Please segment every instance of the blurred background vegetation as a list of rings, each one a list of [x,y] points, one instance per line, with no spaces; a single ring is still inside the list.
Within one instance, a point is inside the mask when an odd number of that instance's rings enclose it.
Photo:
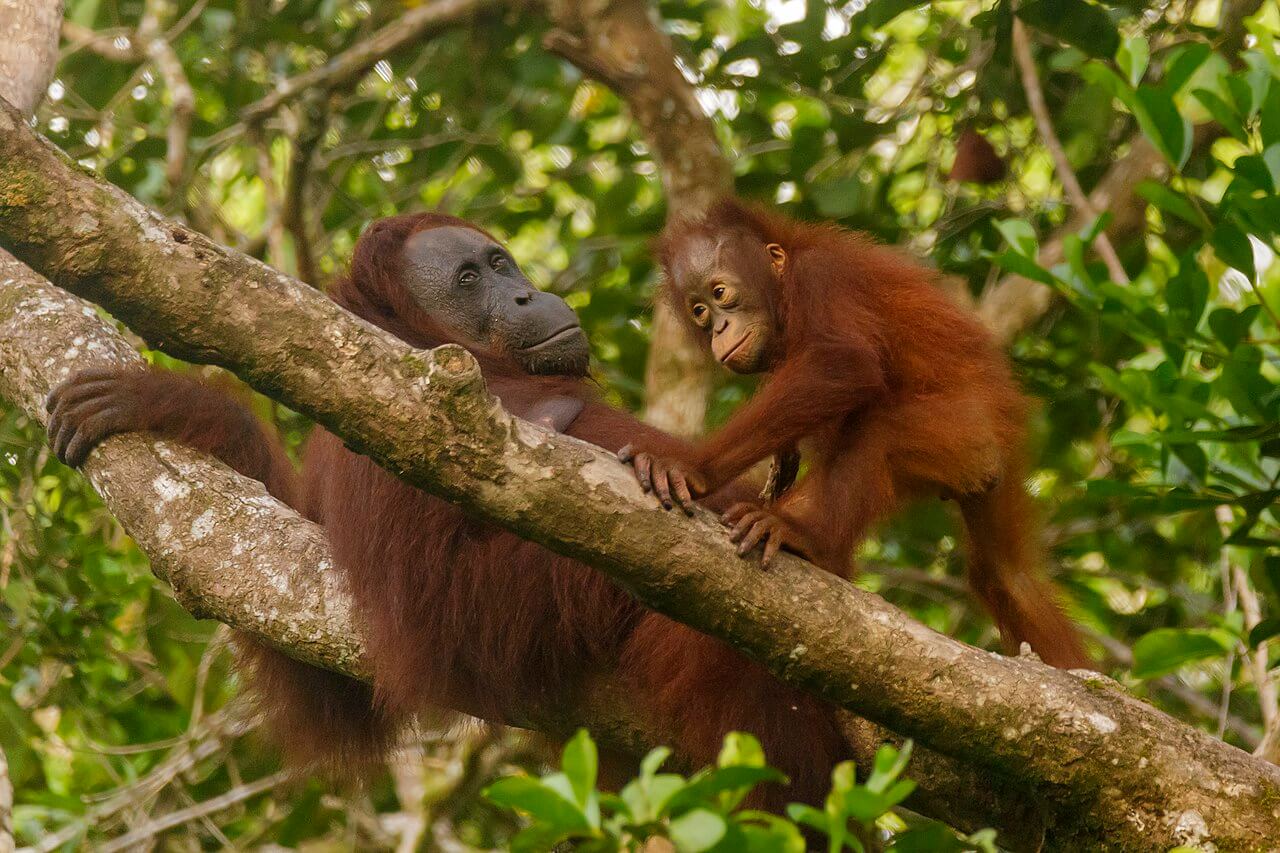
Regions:
[[[1019,274],[1054,295],[1006,335],[1021,381],[1037,399],[1035,487],[1045,519],[1052,569],[1110,673],[1177,716],[1251,750],[1278,724],[1266,643],[1280,631],[1280,389],[1280,268],[1272,262],[1280,213],[1280,13],[1273,2],[1022,0],[955,0],[926,4],[889,0],[663,0],[654,6],[730,162],[737,191],[802,217],[833,219],[908,248],[944,272],[957,297],[999,312],[988,296]],[[654,272],[647,245],[668,214],[660,171],[618,95],[543,48],[547,19],[521,4],[495,9],[393,52],[344,87],[298,96],[261,124],[242,121],[243,111],[289,80],[356,46],[414,6],[379,0],[69,0],[59,71],[37,116],[39,130],[79,161],[149,204],[320,287],[341,273],[360,229],[379,216],[434,207],[480,222],[508,243],[537,284],[566,296],[589,330],[601,387],[619,406],[643,406]],[[37,847],[283,848],[500,847],[517,823],[476,794],[507,766],[538,767],[547,753],[524,737],[472,728],[426,733],[371,790],[352,794],[314,780],[288,781],[258,740],[228,665],[225,630],[185,615],[80,478],[51,459],[42,433],[10,410],[0,410],[0,739],[16,791],[16,839]],[[997,649],[993,628],[964,593],[955,524],[944,505],[923,505],[868,544],[861,583],[940,631]],[[1018,36],[1024,38],[1057,142],[1085,193],[1130,178],[1115,203],[1111,266],[1096,221],[1073,197],[1029,105],[1027,67],[1018,65]],[[949,179],[960,137],[979,133],[1008,167],[993,183]],[[725,381],[711,396],[710,422],[719,422],[751,389]],[[299,445],[307,424],[261,398],[258,409]],[[1134,166],[1149,149],[1159,170]],[[144,49],[158,37],[172,50]]]

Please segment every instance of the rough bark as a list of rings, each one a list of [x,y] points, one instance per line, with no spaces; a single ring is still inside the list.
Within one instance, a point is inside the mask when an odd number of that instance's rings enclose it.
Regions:
[[[714,199],[733,190],[732,171],[709,118],[701,108],[692,85],[681,75],[673,42],[661,28],[649,0],[545,0],[546,12],[555,25],[544,40],[546,46],[616,92],[627,104],[643,138],[659,165],[670,215],[691,215],[705,209]],[[703,428],[712,370],[706,357],[681,322],[663,301],[655,304],[649,357],[646,368],[646,420],[663,429],[681,435],[697,435]]]
[[[640,490],[628,470],[594,447],[513,419],[486,393],[475,361],[457,346],[422,352],[347,314],[313,289],[159,217],[123,193],[83,172],[6,108],[0,114],[0,244],[53,280],[107,307],[151,342],[183,358],[225,366],[265,393],[310,416],[407,481],[457,503],[478,516],[597,567],[649,605],[743,650],[792,683],[965,763],[1003,773],[1031,787],[1050,820],[1044,844],[1053,849],[1112,847],[1147,851],[1188,843],[1230,850],[1268,849],[1280,835],[1280,770],[1145,705],[1100,676],[1082,678],[1021,658],[1006,658],[978,650],[927,629],[883,601],[788,554],[762,573],[755,561],[738,558],[714,516],[668,514]]]
[[[331,555],[323,531],[268,495],[260,482],[242,477],[212,458],[179,445],[139,435],[113,437],[93,453],[82,471],[113,513],[150,559],[153,571],[170,584],[177,599],[193,614],[218,620],[249,633],[302,660],[361,678],[369,675],[361,641],[352,620],[350,597],[331,569]],[[143,365],[139,354],[85,302],[51,285],[5,252],[0,252],[0,394],[40,424],[45,422],[44,401],[49,391],[74,371],[93,367]],[[1007,844],[1033,846],[1038,836],[1034,812],[1024,794],[1006,781],[994,785],[991,777],[926,749],[917,751],[909,771],[920,786],[910,803],[917,810],[966,829],[997,826]],[[637,701],[613,675],[600,675],[578,699],[550,711],[527,709],[524,725],[561,737],[584,725],[613,749],[638,756],[668,739],[636,710]],[[844,723],[853,753],[861,766],[868,767],[879,744],[896,737],[849,714]],[[4,853],[7,813],[12,797],[0,753],[0,853]]]
[[[0,95],[8,100],[24,115],[30,114],[41,100],[51,80],[57,59],[60,28],[63,12],[63,0],[0,0]]]

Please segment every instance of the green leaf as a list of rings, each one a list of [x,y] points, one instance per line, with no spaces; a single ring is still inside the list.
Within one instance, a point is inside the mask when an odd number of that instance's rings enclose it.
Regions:
[[[866,27],[872,30],[879,30],[902,13],[923,4],[917,0],[876,0],[866,4],[863,11],[853,16],[850,22],[855,32],[860,32],[859,27]]]
[[[724,818],[714,812],[704,809],[696,809],[670,821],[669,836],[678,851],[682,853],[699,853],[712,847],[724,837],[727,828]]]
[[[962,853],[973,848],[963,840],[951,829],[940,823],[930,823],[924,826],[915,827],[894,837],[891,846],[886,849],[891,853]]]
[[[660,746],[650,751],[643,759],[640,766],[640,772],[642,777],[653,777],[661,766],[672,753],[671,749],[665,746]]]
[[[1192,257],[1185,257],[1180,262],[1179,272],[1170,279],[1166,285],[1165,293],[1170,310],[1170,317],[1175,327],[1185,335],[1195,331],[1206,308],[1210,288],[1208,278]]]
[[[1267,147],[1280,143],[1280,87],[1271,86],[1265,98],[1260,113],[1259,129],[1263,144]]]
[[[664,811],[675,814],[698,805],[714,804],[714,798],[723,793],[739,793],[738,801],[757,784],[764,782],[784,783],[788,780],[781,771],[773,768],[738,765],[719,768],[701,773],[692,778],[689,783],[669,799],[665,804]]]
[[[1211,224],[1204,214],[1193,205],[1186,197],[1163,184],[1152,181],[1144,181],[1136,188],[1139,194],[1162,210],[1206,231],[1211,228]]]
[[[1280,634],[1280,617],[1271,617],[1260,622],[1253,627],[1250,631],[1248,639],[1248,643],[1250,647],[1255,648],[1264,642]]]
[[[1131,85],[1137,86],[1144,76],[1149,63],[1150,53],[1148,43],[1145,37],[1141,35],[1134,35],[1125,39],[1116,54],[1116,62],[1125,73]]]
[[[1060,39],[1095,57],[1108,58],[1115,56],[1120,45],[1120,36],[1112,20],[1101,7],[1079,0],[1032,0],[1019,5],[1014,13],[1029,25]]]
[[[575,799],[580,806],[586,806],[590,795],[594,790],[597,776],[598,760],[597,748],[585,728],[579,730],[565,745],[562,757],[562,770],[570,782]]]
[[[1198,88],[1193,90],[1192,94],[1209,112],[1218,123],[1233,136],[1241,141],[1248,142],[1248,133],[1239,114],[1234,106],[1229,104],[1215,93],[1206,89]]]
[[[885,791],[889,784],[897,780],[908,764],[913,750],[913,741],[909,740],[903,744],[901,751],[890,744],[884,744],[878,749],[874,759],[872,771],[867,780],[866,787],[877,793],[881,793]]]
[[[1167,92],[1176,93],[1193,78],[1202,65],[1213,55],[1212,47],[1202,42],[1193,42],[1174,49],[1166,56],[1164,63],[1165,69],[1161,85]]]
[[[1143,127],[1144,131],[1180,171],[1190,156],[1193,134],[1190,120],[1179,112],[1172,98],[1164,90],[1153,87],[1144,86],[1136,90],[1137,100],[1144,106],[1150,127]],[[1137,114],[1138,121],[1142,124],[1142,116]]]
[[[1220,307],[1211,312],[1208,319],[1208,326],[1218,340],[1229,350],[1234,350],[1247,335],[1250,326],[1257,315],[1259,306],[1248,306],[1240,312],[1228,307]]]
[[[1003,220],[996,220],[992,223],[1000,232],[1013,250],[1024,257],[1033,259],[1037,256],[1038,244],[1034,229],[1027,221],[1018,219],[1007,219]]]
[[[797,823],[817,830],[829,835],[830,824],[826,813],[813,807],[797,803],[787,805],[786,811],[789,818]]]
[[[590,831],[591,827],[586,815],[572,802],[538,780],[528,776],[513,776],[498,780],[484,790],[485,797],[495,803],[527,813],[540,823],[559,832]]]
[[[1221,222],[1214,229],[1210,236],[1210,242],[1220,260],[1244,274],[1251,281],[1256,278],[1256,273],[1252,246],[1246,234],[1231,223]]]
[[[717,765],[722,768],[734,766],[762,767],[766,765],[765,754],[757,738],[750,734],[739,732],[730,732],[725,738],[717,760]]]
[[[1174,671],[1188,663],[1223,656],[1234,646],[1234,639],[1226,632],[1214,629],[1185,629],[1161,628],[1147,633],[1137,641],[1133,649],[1134,662],[1132,673],[1137,678],[1150,678]]]

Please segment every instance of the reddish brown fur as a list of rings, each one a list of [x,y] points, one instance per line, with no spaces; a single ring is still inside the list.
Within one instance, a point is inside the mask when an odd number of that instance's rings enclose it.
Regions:
[[[295,760],[319,761],[342,773],[381,756],[402,722],[428,706],[449,705],[499,722],[534,704],[565,702],[582,677],[594,670],[615,668],[670,733],[681,759],[692,767],[714,762],[724,733],[737,728],[758,735],[772,761],[793,776],[790,789],[770,791],[762,800],[775,807],[792,798],[817,803],[826,792],[831,767],[847,752],[831,711],[816,699],[782,684],[728,647],[645,609],[593,569],[481,522],[405,483],[318,428],[308,444],[301,487],[279,477],[284,453],[255,426],[227,438],[225,424],[245,425],[247,413],[222,393],[158,372],[162,381],[139,386],[144,411],[180,385],[185,391],[176,411],[219,411],[221,416],[199,424],[147,422],[143,428],[157,429],[224,458],[247,475],[272,483],[272,490],[325,526],[338,569],[347,575],[368,644],[374,687],[307,666],[263,646],[248,646],[245,670],[275,735]],[[437,214],[387,218],[372,225],[357,244],[350,276],[334,288],[335,301],[417,347],[435,346],[452,338],[414,303],[399,283],[400,247],[418,229],[467,223]],[[586,406],[567,432],[613,452],[636,437],[673,454],[686,445],[598,401],[589,382],[574,377],[525,375],[511,359],[477,351],[489,388],[517,415],[551,395],[581,398]],[[736,485],[706,502],[719,510],[746,492]]]
[[[950,300],[935,284],[934,274],[889,248],[832,225],[802,223],[759,208],[725,200],[702,219],[678,223],[659,244],[670,282],[685,246],[697,235],[746,236],[732,253],[745,287],[764,289],[776,343],[761,390],[715,435],[676,458],[698,481],[715,487],[766,457],[804,440],[811,467],[807,476],[769,509],[791,532],[790,546],[837,574],[851,570],[853,552],[872,527],[915,498],[934,494],[958,499],[969,534],[969,575],[973,589],[994,617],[1009,648],[1028,641],[1044,660],[1059,666],[1090,666],[1076,631],[1057,606],[1055,590],[1041,574],[1037,524],[1025,487],[1024,434],[1028,405],[1013,379],[1007,361],[977,319]],[[764,246],[776,242],[787,257],[780,275],[770,269]],[[673,283],[665,289],[680,315],[692,322],[684,295]]]

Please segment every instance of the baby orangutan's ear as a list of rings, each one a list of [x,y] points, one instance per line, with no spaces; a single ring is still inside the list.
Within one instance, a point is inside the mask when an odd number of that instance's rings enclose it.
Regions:
[[[768,243],[765,248],[771,259],[771,265],[775,275],[780,276],[784,273],[787,258],[785,250],[778,243]]]

